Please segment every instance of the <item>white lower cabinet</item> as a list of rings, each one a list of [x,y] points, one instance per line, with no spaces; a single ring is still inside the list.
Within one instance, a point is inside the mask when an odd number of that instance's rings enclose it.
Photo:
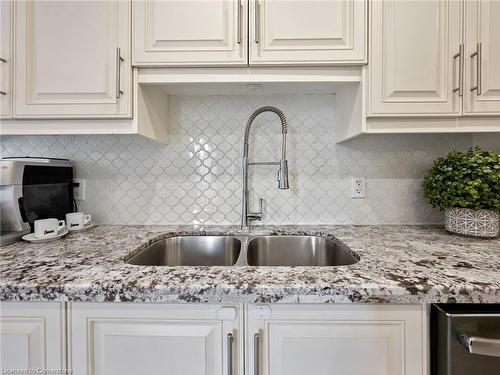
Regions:
[[[66,369],[65,320],[64,304],[55,302],[35,302],[31,303],[19,302],[2,302],[0,306],[0,374],[15,373],[23,374],[27,373],[42,374],[41,370],[52,369],[62,370]],[[21,372],[30,370],[34,372]]]
[[[251,305],[247,307],[246,366],[247,374],[274,375],[418,375],[426,374],[426,369],[424,341],[423,307],[419,305],[301,305],[273,305],[267,306]]]
[[[73,303],[71,307],[70,339],[71,354],[70,361],[74,375],[204,375],[227,375],[244,373],[240,369],[243,365],[242,356],[242,321],[239,307],[207,304],[145,304],[97,303],[93,304]]]
[[[74,375],[327,375],[427,375],[425,305],[282,304],[268,305],[177,304],[137,303],[25,303],[9,302],[1,304],[0,323],[1,372],[10,369],[68,369]]]

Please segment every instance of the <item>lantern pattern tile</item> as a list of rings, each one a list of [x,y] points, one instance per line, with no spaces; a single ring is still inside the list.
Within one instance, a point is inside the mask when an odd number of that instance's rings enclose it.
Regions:
[[[116,224],[236,224],[240,221],[241,185],[240,168],[244,128],[248,116],[257,108],[264,105],[273,105],[283,110],[289,122],[288,155],[290,174],[290,190],[277,190],[277,171],[275,167],[252,167],[250,173],[251,209],[255,209],[259,198],[265,199],[263,224],[383,224],[441,223],[444,217],[424,201],[421,194],[421,179],[432,160],[454,149],[464,150],[471,145],[471,135],[366,135],[335,145],[335,105],[332,95],[275,95],[270,96],[170,96],[169,101],[169,144],[164,145],[139,136],[123,135],[3,136],[1,142],[1,156],[40,156],[69,158],[74,162],[76,176],[87,179],[87,197],[80,205],[82,210],[92,213],[99,223]],[[266,113],[256,119],[250,135],[250,155],[253,160],[270,160],[280,158],[280,125],[274,114]],[[350,183],[353,176],[366,176],[366,199],[352,199]]]

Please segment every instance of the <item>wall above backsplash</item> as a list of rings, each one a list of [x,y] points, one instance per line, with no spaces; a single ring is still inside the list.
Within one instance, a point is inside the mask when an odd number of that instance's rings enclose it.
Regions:
[[[240,167],[244,128],[248,116],[257,108],[264,105],[274,105],[283,110],[289,122],[288,153],[290,177],[290,190],[277,190],[276,168],[272,166],[253,169],[250,175],[251,209],[256,209],[258,197],[264,198],[264,224],[351,224],[442,223],[442,215],[427,204],[421,196],[421,179],[432,160],[454,149],[463,150],[471,146],[473,136],[456,134],[402,135],[380,135],[362,136],[341,144],[335,144],[335,105],[332,95],[281,95],[273,96],[169,96],[169,145],[160,144],[139,136],[120,135],[34,136],[3,136],[1,142],[1,156],[41,156],[70,158],[75,164],[76,176],[87,179],[87,199],[79,204],[81,209],[92,214],[100,224],[239,224],[241,208],[241,178]],[[263,114],[255,121],[250,138],[250,157],[255,160],[279,159],[280,125],[274,114]],[[351,199],[351,177],[366,177],[366,199]]]

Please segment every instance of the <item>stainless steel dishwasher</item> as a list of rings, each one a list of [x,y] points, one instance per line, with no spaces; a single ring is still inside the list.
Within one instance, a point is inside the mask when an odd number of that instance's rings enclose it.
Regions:
[[[431,374],[436,375],[500,375],[500,304],[433,304],[431,311]]]

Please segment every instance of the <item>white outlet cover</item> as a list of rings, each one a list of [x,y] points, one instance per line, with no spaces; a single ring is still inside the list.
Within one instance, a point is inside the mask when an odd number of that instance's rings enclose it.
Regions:
[[[84,179],[73,179],[73,183],[75,184],[79,184],[79,186],[77,187],[73,187],[74,200],[78,201],[83,201],[85,200],[86,186],[86,180]]]
[[[354,198],[365,198],[366,193],[365,190],[365,178],[363,177],[353,177],[351,181],[351,197]]]

